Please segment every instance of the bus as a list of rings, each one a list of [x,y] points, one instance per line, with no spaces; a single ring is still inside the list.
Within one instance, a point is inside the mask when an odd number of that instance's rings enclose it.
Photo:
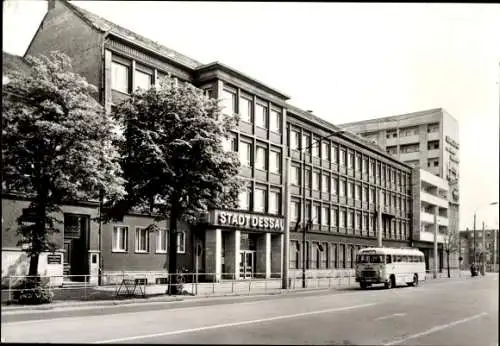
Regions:
[[[356,259],[356,282],[359,282],[361,289],[365,289],[373,284],[384,284],[387,289],[400,285],[417,286],[420,281],[424,281],[426,276],[426,270],[424,254],[416,248],[394,248],[382,247],[380,248],[366,248],[359,250]]]

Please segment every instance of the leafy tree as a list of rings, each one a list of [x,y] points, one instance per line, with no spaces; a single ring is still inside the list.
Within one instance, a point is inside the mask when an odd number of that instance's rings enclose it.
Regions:
[[[49,56],[27,57],[27,62],[32,68],[29,74],[12,73],[3,93],[2,142],[3,163],[2,168],[2,187],[7,190],[24,193],[31,199],[28,218],[19,218],[20,225],[18,232],[22,235],[20,243],[28,243],[27,251],[30,258],[29,275],[37,275],[39,254],[45,251],[54,251],[55,245],[50,240],[49,235],[57,230],[54,223],[62,223],[53,216],[54,212],[60,211],[59,206],[70,201],[95,199],[101,193],[108,198],[118,199],[123,197],[125,191],[118,154],[114,143],[121,140],[121,136],[117,130],[117,123],[110,115],[106,115],[102,107],[92,96],[98,89],[88,83],[85,79],[72,71],[70,58],[60,52],[51,52]]]
[[[457,232],[450,231],[449,230],[444,239],[444,249],[446,253],[447,257],[447,270],[448,278],[452,277],[451,276],[450,271],[450,254],[457,253],[459,249],[458,239],[458,235]]]
[[[200,90],[189,84],[178,84],[168,76],[160,84],[146,91],[140,89],[128,100],[119,105],[114,114],[123,122],[125,129],[125,139],[120,148],[123,169],[127,182],[126,186],[127,198],[116,203],[110,208],[109,217],[120,218],[132,208],[151,212],[159,220],[169,221],[169,233],[168,270],[170,274],[175,274],[177,270],[177,224],[179,219],[192,224],[199,220],[200,215],[215,207],[231,208],[236,206],[240,184],[238,177],[239,163],[236,154],[224,152],[222,142],[236,122],[235,116],[222,116],[217,100],[204,96]],[[171,275],[170,294],[176,293],[176,275]]]

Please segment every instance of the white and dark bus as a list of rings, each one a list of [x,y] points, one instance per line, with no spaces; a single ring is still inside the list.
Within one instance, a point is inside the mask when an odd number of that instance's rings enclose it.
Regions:
[[[426,271],[424,255],[419,249],[409,248],[383,248],[367,248],[359,250],[356,259],[356,282],[359,282],[362,289],[370,286],[373,284],[384,284],[386,288],[392,288],[401,285],[417,286],[420,281],[425,281]]]

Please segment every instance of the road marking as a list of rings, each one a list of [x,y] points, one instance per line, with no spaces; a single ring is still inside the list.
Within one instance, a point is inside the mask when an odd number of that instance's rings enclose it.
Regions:
[[[388,319],[394,317],[401,317],[406,315],[406,313],[395,313],[393,314],[381,317],[376,318],[375,321],[378,321]]]
[[[222,328],[245,325],[258,323],[279,320],[326,313],[344,311],[377,305],[377,303],[369,303],[371,304],[366,304],[337,308],[292,314],[259,319],[213,325],[195,328],[171,331],[162,333],[143,335],[120,338],[93,342],[96,343],[112,343],[126,341],[156,337],[176,335],[201,331]]]
[[[389,346],[393,345],[400,344],[409,340],[413,339],[433,333],[447,328],[479,318],[484,316],[488,314],[485,312],[481,312],[483,313],[478,314],[456,321],[449,323],[444,325],[436,326],[426,331],[411,335],[404,338],[389,342],[390,343],[385,343],[384,346]]]

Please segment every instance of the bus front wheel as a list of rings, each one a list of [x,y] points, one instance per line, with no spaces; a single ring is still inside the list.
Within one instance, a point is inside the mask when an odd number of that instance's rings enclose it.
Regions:
[[[360,287],[361,289],[365,289],[369,286],[364,282],[360,282]]]
[[[385,287],[386,289],[390,289],[395,287],[395,278],[392,274],[387,282],[385,283]]]

